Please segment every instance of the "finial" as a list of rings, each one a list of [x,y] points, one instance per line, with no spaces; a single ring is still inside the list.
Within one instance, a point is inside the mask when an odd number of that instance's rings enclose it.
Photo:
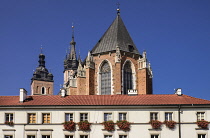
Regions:
[[[116,5],[117,5],[117,15],[120,15],[120,5],[119,0]]]
[[[74,38],[74,26],[72,21],[72,38]]]
[[[41,55],[43,53],[43,49],[42,44],[40,49]]]
[[[72,41],[70,43],[71,45],[75,45],[76,43],[74,40],[74,26],[72,21]]]

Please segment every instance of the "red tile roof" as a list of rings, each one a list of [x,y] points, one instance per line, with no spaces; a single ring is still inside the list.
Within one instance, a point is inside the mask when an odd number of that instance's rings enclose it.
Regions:
[[[179,96],[175,94],[171,95],[159,95],[153,94],[155,95],[139,95],[135,96],[121,95],[76,95],[66,96],[65,98],[61,98],[61,96],[57,95],[50,95],[28,96],[28,101],[26,101],[22,103],[19,102],[19,96],[0,96],[0,106],[27,106],[34,105],[32,106],[49,105],[100,105],[175,105],[179,104],[183,105],[190,104],[200,104],[198,105],[206,104],[210,104],[210,101],[193,97],[186,95]]]

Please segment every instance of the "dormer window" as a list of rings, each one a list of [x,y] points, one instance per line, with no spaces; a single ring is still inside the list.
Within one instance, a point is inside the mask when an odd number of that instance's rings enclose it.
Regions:
[[[132,51],[133,53],[134,49],[133,45],[128,45],[128,48],[131,53]]]

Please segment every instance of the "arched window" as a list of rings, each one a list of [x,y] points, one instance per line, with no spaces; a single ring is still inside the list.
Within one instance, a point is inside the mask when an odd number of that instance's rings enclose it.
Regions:
[[[124,66],[123,73],[123,90],[124,88],[123,92],[124,94],[128,94],[128,89],[133,89],[133,75],[131,66],[131,62],[129,61],[127,61]]]
[[[47,94],[45,92],[45,88],[43,86],[41,89],[41,94]]]
[[[106,60],[102,65],[100,71],[100,89],[101,95],[111,95],[111,70],[108,62]]]

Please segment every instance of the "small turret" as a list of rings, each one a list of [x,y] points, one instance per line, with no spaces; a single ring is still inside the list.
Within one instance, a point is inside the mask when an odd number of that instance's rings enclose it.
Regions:
[[[32,81],[34,80],[47,81],[53,82],[53,74],[49,73],[48,69],[45,67],[45,56],[44,54],[40,54],[39,57],[39,59],[38,63],[39,61],[39,66],[38,66],[33,74]]]
[[[86,59],[86,68],[90,68],[95,69],[95,63],[94,63],[92,54],[91,54],[89,50],[88,55]]]
[[[52,95],[53,93],[53,85],[54,81],[53,79],[53,75],[51,72],[50,74],[48,70],[45,66],[45,55],[41,53],[40,55],[39,53],[39,65],[36,69],[33,74],[33,76],[31,80],[31,95]]]
[[[75,47],[76,43],[74,40],[74,26],[72,26],[72,39],[70,43],[70,51],[68,55],[67,55],[65,60],[64,61],[64,71],[69,70],[77,70],[78,65],[78,61],[76,55],[76,51]]]

